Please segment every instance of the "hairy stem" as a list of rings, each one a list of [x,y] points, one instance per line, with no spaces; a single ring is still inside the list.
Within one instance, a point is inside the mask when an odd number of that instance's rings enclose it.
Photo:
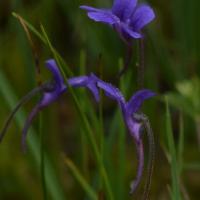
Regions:
[[[144,193],[143,194],[143,198],[144,200],[148,199],[149,194],[150,190],[151,183],[153,171],[154,164],[155,158],[155,145],[153,132],[148,119],[146,118],[148,117],[145,117],[144,124],[145,127],[147,132],[148,139],[149,151],[148,164],[147,173],[147,177],[145,185]]]

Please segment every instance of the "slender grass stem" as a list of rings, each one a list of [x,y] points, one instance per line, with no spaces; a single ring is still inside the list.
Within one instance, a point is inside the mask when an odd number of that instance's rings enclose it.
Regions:
[[[174,140],[173,135],[171,120],[170,111],[169,112],[168,100],[166,96],[166,132],[169,152],[171,157],[170,162],[171,167],[172,185],[172,198],[173,200],[177,200],[181,199],[180,189],[179,178],[179,169],[177,161],[176,149]]]
[[[64,160],[66,164],[69,168],[73,174],[74,176],[77,180],[82,186],[83,188],[86,192],[90,198],[92,200],[96,200],[98,199],[96,194],[94,190],[91,187],[86,181],[84,177],[82,175],[78,169],[70,159],[66,158]]]
[[[34,89],[21,99],[17,104],[9,116],[5,123],[3,128],[0,133],[0,142],[1,142],[5,135],[10,125],[11,121],[17,112],[21,107],[23,105],[26,103],[34,96],[43,89],[40,87],[38,87]]]
[[[107,174],[105,170],[104,165],[101,161],[101,157],[95,140],[92,130],[88,121],[84,113],[84,111],[79,102],[78,99],[73,90],[69,85],[67,81],[67,78],[66,73],[67,73],[68,76],[72,76],[73,74],[69,68],[66,65],[64,61],[59,54],[51,44],[50,40],[49,40],[46,32],[43,26],[41,25],[42,34],[41,34],[30,24],[20,16],[18,14],[14,13],[13,12],[13,17],[14,15],[17,19],[21,19],[32,32],[37,35],[40,40],[46,45],[49,47],[59,67],[70,92],[74,100],[77,110],[79,113],[82,120],[89,140],[93,149],[93,151],[97,161],[97,164],[104,180],[105,186],[110,200],[111,198],[111,200],[114,198],[113,197],[110,185]],[[66,70],[67,70],[65,74],[65,72],[63,67],[64,65]]]
[[[138,83],[138,88],[140,89],[144,88],[144,74],[145,62],[144,47],[144,41],[145,40],[141,39],[139,41],[139,59],[138,72],[137,76],[138,80],[137,79]]]
[[[43,200],[47,200],[47,190],[46,186],[45,169],[45,149],[44,138],[44,134],[45,132],[43,130],[43,115],[41,112],[39,115],[39,125],[40,141],[40,167],[41,179],[43,194]]]
[[[86,135],[87,134],[83,133],[83,129],[82,131],[80,127],[80,130],[82,133],[80,137],[81,137],[81,162],[82,168],[86,178],[89,178],[89,171],[87,165],[88,157],[88,153],[87,140]],[[84,50],[81,50],[80,55],[80,75],[81,75],[85,74],[86,70],[86,54]],[[87,96],[81,91],[80,95],[80,99],[81,97],[85,100],[80,102],[82,107],[83,107],[86,112],[87,106]]]
[[[103,94],[102,90],[100,90],[100,97],[102,100],[102,101],[99,102],[99,108],[98,106],[99,114],[99,134],[100,144],[100,148],[101,162],[104,163],[104,131],[103,116]],[[103,68],[101,62],[101,54],[99,57],[99,61],[98,65],[100,72],[100,77],[102,81],[103,78]],[[100,175],[100,188],[102,184],[102,179]]]
[[[143,123],[146,128],[147,135],[148,139],[149,151],[148,166],[147,171],[147,177],[145,185],[144,193],[143,194],[143,198],[144,200],[148,199],[149,194],[150,190],[151,183],[153,172],[154,165],[155,159],[155,146],[154,135],[149,121],[147,117],[145,117],[145,119]]]
[[[84,126],[86,130],[87,135],[93,149],[97,162],[97,164],[104,180],[105,186],[110,200],[113,200],[113,196],[111,188],[109,181],[104,165],[102,161],[100,152],[99,152],[97,144],[92,130],[87,118],[84,113],[84,111],[77,97],[74,92],[72,87],[68,84],[67,77],[62,67],[63,66],[62,63],[63,61],[55,50],[51,44],[46,32],[43,26],[41,24],[41,29],[47,43],[54,56],[55,60],[56,60],[59,67],[70,92],[73,98],[77,109],[79,113],[82,120]]]

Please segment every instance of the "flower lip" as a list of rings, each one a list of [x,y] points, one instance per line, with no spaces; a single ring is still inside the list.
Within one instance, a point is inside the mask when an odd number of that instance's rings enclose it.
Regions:
[[[144,100],[148,99],[154,96],[156,96],[156,93],[152,92],[153,91],[146,89],[142,89],[144,90],[140,90],[135,93],[126,104],[126,109],[129,115],[133,115],[132,114],[137,112],[140,108]]]

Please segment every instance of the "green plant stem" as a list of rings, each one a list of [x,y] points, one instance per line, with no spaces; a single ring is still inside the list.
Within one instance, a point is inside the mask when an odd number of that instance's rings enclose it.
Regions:
[[[44,136],[45,131],[44,133],[43,131],[43,115],[44,114],[40,113],[39,117],[40,121],[39,119],[39,124],[40,140],[40,164],[41,180],[43,192],[43,199],[46,200],[47,200],[47,191],[46,186],[45,169],[45,153]]]
[[[85,117],[84,111],[78,100],[78,99],[74,92],[72,87],[68,84],[67,77],[62,67],[62,64],[60,58],[55,51],[49,40],[46,32],[43,26],[41,24],[41,29],[44,36],[49,46],[50,50],[51,50],[64,78],[65,82],[66,83],[71,94],[73,98],[77,109],[79,113],[82,120],[84,126],[86,130],[87,135],[93,149],[97,162],[97,164],[104,180],[105,186],[110,200],[114,199],[113,198],[112,190],[111,189],[107,174],[103,163],[101,157],[101,155],[98,149],[93,132],[89,123],[86,116]]]
[[[183,160],[184,144],[184,132],[183,117],[181,113],[180,116],[180,121],[179,125],[180,123],[179,127],[180,131],[179,132],[179,136],[178,151],[178,158],[179,172],[179,176],[181,175],[183,168]]]
[[[93,200],[97,200],[98,199],[97,196],[91,187],[86,181],[85,179],[81,174],[78,169],[70,159],[66,158],[64,160],[66,164],[69,168],[73,174],[74,176],[77,180],[82,186],[83,188],[91,199]]]
[[[49,40],[46,32],[43,26],[41,24],[41,28],[43,35],[42,35],[30,24],[20,16],[18,14],[14,13],[13,12],[13,16],[20,20],[23,20],[23,22],[33,33],[37,35],[37,36],[43,43],[49,47],[59,67],[70,92],[74,100],[77,110],[79,113],[82,120],[89,140],[93,149],[94,154],[96,158],[98,166],[104,180],[105,186],[110,200],[111,199],[112,200],[113,198],[112,192],[111,189],[106,171],[102,162],[101,163],[101,158],[92,130],[88,121],[80,104],[73,90],[69,85],[67,81],[67,77],[63,68],[64,65],[66,70],[67,70],[67,74],[68,76],[72,76],[73,74],[69,68],[66,65],[64,61],[59,54],[51,44],[50,40]]]
[[[177,162],[176,150],[174,141],[172,128],[170,112],[169,110],[167,96],[166,99],[166,128],[168,147],[170,155],[171,172],[172,182],[172,199],[175,200],[180,200],[181,198],[179,184],[179,170]]]
[[[89,171],[87,165],[88,157],[88,153],[87,140],[86,135],[85,133],[81,133],[81,151],[81,163],[82,167],[85,177],[89,179]],[[86,73],[86,54],[84,50],[81,50],[80,55],[80,76]],[[80,95],[80,99],[81,97],[85,100],[80,102],[82,107],[83,107],[86,112],[87,106],[87,96],[81,90]],[[86,130],[81,130],[81,126],[80,128],[80,132],[82,132]]]
[[[100,97],[101,101],[99,103],[99,109],[98,107],[99,111],[99,134],[100,144],[100,148],[101,162],[104,163],[104,131],[103,116],[103,93],[101,89],[100,91]],[[101,64],[101,55],[99,58],[99,66],[98,66],[100,69],[100,78],[103,79],[103,68]],[[102,181],[101,179],[101,175],[100,177],[100,188],[101,186]]]

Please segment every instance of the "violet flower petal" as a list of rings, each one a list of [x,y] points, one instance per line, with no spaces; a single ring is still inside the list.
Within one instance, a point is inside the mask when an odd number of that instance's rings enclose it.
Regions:
[[[124,14],[124,10],[126,9],[128,4],[129,4],[130,0],[114,0],[112,8],[112,12],[117,16],[120,18],[122,18]]]
[[[152,97],[156,95],[155,93],[147,89],[142,89],[144,90],[141,90],[135,93],[131,98],[126,104],[126,109],[128,114],[131,115],[139,110],[141,106],[144,101],[145,100]]]
[[[121,108],[123,114],[125,114],[125,101],[124,97],[118,88],[114,87],[112,84],[108,83],[105,82],[101,80],[102,81],[100,81],[97,83],[98,87],[102,89],[105,93],[105,95],[114,100],[116,100],[120,107],[120,110]]]
[[[50,59],[45,62],[46,64],[47,70],[48,68],[51,72],[52,73],[54,82],[52,84],[52,88],[48,90],[46,90],[44,89],[43,97],[42,98],[38,104],[39,104],[41,108],[48,106],[48,105],[57,100],[58,97],[66,90],[66,86],[62,75],[54,59]]]
[[[143,27],[149,23],[155,18],[155,14],[153,10],[150,6],[143,4],[139,6],[138,6],[135,12],[134,13],[131,18],[131,26],[132,26],[134,30],[138,31],[143,28]]]
[[[77,77],[69,78],[68,81],[69,85],[73,87],[78,87],[85,86],[88,82],[88,76],[81,76]]]
[[[83,6],[85,5],[78,7],[89,12],[99,12],[106,11],[106,9],[99,9],[89,6]]]
[[[134,11],[136,7],[137,3],[138,0],[129,0],[129,2],[126,7],[124,11],[123,19],[126,21],[126,20],[130,18]]]
[[[74,77],[69,79],[68,82],[72,87],[85,87],[89,89],[94,96],[96,101],[99,102],[100,98],[99,91],[97,87],[97,82],[98,78],[93,74],[90,74],[92,75],[86,76]]]
[[[50,59],[45,62],[47,69],[49,69],[51,72],[55,81],[58,86],[58,87],[62,88],[64,86],[65,88],[64,83],[64,81],[63,76],[62,76],[60,71],[54,59]]]
[[[108,11],[102,11],[100,12],[88,12],[88,17],[93,20],[97,22],[100,22],[105,23],[111,25],[118,23],[120,23],[120,21],[118,17],[112,14],[112,12]]]
[[[121,26],[124,32],[125,36],[125,38],[133,38],[137,39],[142,38],[142,34],[139,33],[132,30],[132,28],[126,24],[122,23]]]

